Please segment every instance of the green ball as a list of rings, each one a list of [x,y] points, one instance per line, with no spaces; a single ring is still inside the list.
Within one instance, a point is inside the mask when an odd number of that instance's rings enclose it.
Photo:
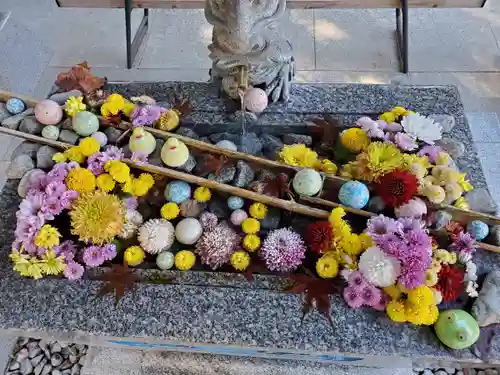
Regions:
[[[159,254],[158,255],[156,259],[156,263],[159,269],[163,270],[167,270],[171,268],[174,264],[174,256],[171,252],[167,251],[164,251]]]
[[[86,111],[82,111],[77,114],[73,120],[72,126],[74,131],[79,135],[84,137],[89,136],[99,130],[99,121],[96,115],[90,112]]]
[[[453,349],[464,349],[469,347],[475,343],[479,338],[480,330],[477,321],[468,313],[462,310],[454,309],[441,312],[434,326],[436,334],[440,341],[445,345]]]

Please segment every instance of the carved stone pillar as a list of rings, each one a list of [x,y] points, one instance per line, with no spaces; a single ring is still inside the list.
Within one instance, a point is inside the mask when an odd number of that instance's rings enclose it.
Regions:
[[[271,101],[288,100],[290,95],[290,85],[295,73],[295,63],[290,42],[282,38],[275,28],[277,20],[282,16],[286,9],[286,0],[206,0],[205,15],[208,22],[214,26],[212,42],[209,46],[210,56],[213,62],[211,72],[212,79],[220,84],[223,91],[234,98],[238,98],[238,91],[239,74],[241,66],[248,66],[248,81],[251,86],[262,88],[268,95]]]

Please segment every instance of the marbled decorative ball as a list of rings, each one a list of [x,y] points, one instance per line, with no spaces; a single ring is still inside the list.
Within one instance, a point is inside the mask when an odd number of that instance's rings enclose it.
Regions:
[[[83,137],[89,136],[99,130],[99,121],[96,115],[90,112],[86,111],[82,111],[77,114],[73,120],[72,126],[74,131],[79,135]]]
[[[237,147],[235,143],[231,141],[227,140],[222,140],[216,143],[217,148],[218,147],[226,149],[233,151],[237,151]]]
[[[60,129],[53,125],[46,125],[42,130],[42,134],[41,132],[42,137],[49,139],[56,140],[58,139],[60,131],[58,130]]]
[[[230,196],[227,201],[228,206],[232,211],[240,209],[244,206],[244,199],[238,196]]]
[[[193,218],[185,218],[180,221],[177,225],[175,229],[175,235],[178,242],[182,244],[188,245],[192,245],[198,241],[201,236],[203,231],[202,227],[200,223],[197,219]]]
[[[6,106],[8,112],[14,115],[18,114],[24,111],[26,107],[25,103],[21,100],[17,98],[12,98],[7,101]]]
[[[230,217],[230,220],[232,224],[236,226],[240,226],[243,221],[248,218],[248,215],[244,210],[238,209],[234,211],[233,211]]]
[[[317,194],[321,191],[323,184],[323,180],[319,172],[312,169],[307,168],[301,170],[295,174],[292,183],[293,188],[295,192],[301,195],[309,196],[313,196]]]
[[[348,181],[341,186],[338,196],[339,200],[343,205],[357,209],[361,209],[368,203],[370,195],[368,189],[366,185],[358,181]]]
[[[105,146],[108,142],[107,136],[103,132],[97,131],[91,135],[91,137],[98,141],[101,148]]]
[[[62,119],[63,115],[63,111],[60,105],[56,102],[52,100],[47,99],[43,100],[36,104],[34,111],[35,116],[36,120],[42,124],[47,125],[55,125],[59,123]]]
[[[474,220],[467,225],[467,232],[474,238],[478,241],[480,241],[487,237],[489,233],[489,228],[487,224],[483,222],[478,220]]]
[[[176,180],[167,184],[165,191],[165,197],[167,201],[172,202],[179,204],[190,198],[191,194],[191,188],[189,184],[183,181]]]
[[[159,254],[158,255],[156,259],[156,264],[159,269],[163,270],[167,270],[172,268],[174,264],[174,254],[168,251],[164,251]]]
[[[243,103],[246,109],[251,112],[255,113],[259,113],[263,112],[266,108],[268,104],[268,99],[267,95],[263,89],[257,88],[250,88],[245,91],[243,99]]]

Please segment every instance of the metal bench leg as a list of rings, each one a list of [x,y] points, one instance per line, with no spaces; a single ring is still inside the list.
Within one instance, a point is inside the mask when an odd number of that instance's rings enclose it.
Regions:
[[[137,52],[146,34],[148,29],[149,19],[149,10],[144,8],[144,14],[140,24],[134,37],[132,41],[131,19],[132,7],[132,0],[125,0],[125,16],[126,38],[127,67],[128,69],[132,68]]]
[[[408,28],[408,0],[401,0],[401,8],[396,9],[396,35],[398,50],[400,61],[400,68],[403,73],[408,73],[409,69],[408,62],[409,47]],[[402,14],[402,21],[401,18],[401,12]]]

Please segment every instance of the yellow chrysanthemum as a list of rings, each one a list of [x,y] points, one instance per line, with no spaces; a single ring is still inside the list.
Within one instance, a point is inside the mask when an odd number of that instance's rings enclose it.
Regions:
[[[196,259],[195,255],[192,251],[186,250],[182,250],[175,254],[174,261],[174,263],[177,269],[184,271],[191,269],[194,265],[196,261]]]
[[[473,189],[473,187],[471,183],[466,179],[466,173],[460,173],[457,182],[465,193]]]
[[[63,272],[67,265],[64,262],[64,256],[57,257],[54,250],[49,250],[44,253],[41,258],[40,267],[43,273],[47,275],[58,275]]]
[[[43,272],[42,270],[40,261],[36,260],[37,259],[32,258],[26,268],[25,272],[20,275],[26,277],[31,277],[35,279],[39,279],[43,277]]]
[[[372,142],[367,148],[365,153],[358,155],[360,164],[358,164],[361,168],[365,168],[367,170],[358,169],[356,173],[360,173],[363,178],[369,181],[378,180],[378,178],[400,167],[403,161],[402,153],[400,152],[398,148],[391,144],[380,142]]]
[[[440,151],[435,159],[435,165],[440,166],[447,166],[449,165],[451,160],[451,156],[446,152]]]
[[[403,323],[407,321],[407,318],[405,310],[405,306],[403,302],[395,300],[392,300],[392,301],[388,303],[386,310],[389,317],[392,321],[397,322]]]
[[[303,144],[296,144],[292,145],[285,145],[282,149],[279,154],[280,159],[285,163],[291,165],[295,166],[299,166],[309,168],[314,168],[317,164],[317,153],[313,151],[307,147]]]
[[[231,255],[230,262],[233,267],[237,270],[239,271],[243,271],[247,269],[250,264],[250,257],[246,251],[242,250],[237,250]]]
[[[423,324],[426,325],[433,325],[437,320],[439,316],[439,311],[436,305],[432,304],[423,309],[424,311],[424,315]]]
[[[31,263],[30,260],[30,256],[26,254],[21,254],[21,252],[16,250],[13,250],[11,254],[9,256],[10,259],[14,264],[13,270],[17,272],[22,276],[26,276],[27,271]]]
[[[59,245],[61,235],[56,228],[48,224],[44,224],[41,228],[35,238],[35,245],[39,248],[52,249],[54,246]]]
[[[172,131],[176,129],[180,124],[180,112],[174,109],[170,109],[165,113],[161,114],[160,119],[157,121],[156,126],[159,129],[165,131]]]
[[[125,101],[125,103],[123,107],[122,111],[125,116],[130,118],[131,116],[132,111],[134,110],[136,106],[134,103],[127,101]]]
[[[87,169],[78,167],[70,170],[65,180],[68,190],[74,190],[80,193],[86,193],[94,191],[96,186],[96,179],[93,173]]]
[[[65,104],[65,110],[66,114],[70,117],[74,117],[78,113],[86,110],[86,106],[83,102],[83,97],[81,96],[78,97],[70,96],[67,100]]]
[[[371,236],[364,232],[359,235],[359,239],[361,243],[362,249],[366,250],[367,249],[370,247],[375,246],[375,244]]]
[[[201,202],[206,202],[210,200],[212,195],[210,189],[206,187],[199,187],[195,189],[194,194],[193,196],[196,201]]]
[[[408,112],[407,109],[401,106],[395,106],[391,111],[394,115],[400,117],[398,116],[403,116],[404,114]]]
[[[103,117],[107,118],[112,116],[116,116],[120,111],[122,111],[125,105],[125,100],[121,95],[117,94],[113,94],[108,97],[106,101],[101,107],[101,113]]]
[[[401,157],[402,159],[400,167],[402,169],[410,171],[415,168],[416,163],[419,167],[416,168],[421,168],[426,170],[425,174],[427,174],[427,170],[432,167],[432,164],[430,164],[427,156],[419,156],[415,154],[413,154],[401,153]]]
[[[430,287],[436,285],[438,281],[438,271],[437,273],[435,269],[427,269],[425,273],[425,278],[424,282],[426,286]]]
[[[89,193],[80,195],[78,199],[74,202],[72,208],[69,213],[71,220],[71,232],[79,237],[80,241],[93,243],[99,245],[112,241],[114,237],[122,232],[125,219],[124,215],[125,211],[123,204],[118,197],[99,190]]]
[[[99,152],[100,148],[100,146],[99,142],[95,139],[91,137],[87,137],[83,139],[82,139],[79,144],[79,148],[82,154],[86,157],[87,157],[94,154],[95,153]]]
[[[397,285],[393,285],[383,288],[384,292],[390,296],[391,298],[392,299],[397,300],[402,296],[402,292],[398,287]]]
[[[141,173],[138,179],[142,181],[148,188],[149,189],[154,186],[155,181],[154,178],[151,174],[147,173]]]
[[[64,154],[69,161],[73,161],[78,163],[79,164],[83,163],[85,161],[85,157],[82,152],[79,146],[74,146],[64,151]]]
[[[450,253],[447,250],[443,249],[436,249],[438,250],[434,251],[434,255],[433,258],[436,259],[437,262],[447,264],[448,262]]]
[[[337,262],[334,256],[328,255],[328,253],[317,260],[316,265],[316,270],[318,274],[321,278],[334,278],[338,273],[339,267]]]
[[[379,117],[379,119],[384,121],[388,123],[388,124],[396,121],[396,115],[392,112],[383,112]]]
[[[341,138],[341,142],[343,146],[351,152],[358,153],[366,149],[370,143],[370,139],[366,132],[359,128],[349,128],[342,133]]]
[[[250,252],[254,252],[260,247],[261,243],[260,237],[255,234],[248,234],[244,236],[243,241],[243,246],[246,250]]]
[[[261,220],[265,218],[267,214],[268,208],[267,210],[267,206],[262,203],[258,202],[255,202],[250,206],[249,211],[250,214],[253,218]]]
[[[319,169],[324,172],[328,174],[332,174],[332,175],[337,173],[338,169],[337,165],[331,161],[327,159],[323,159],[320,163]]]
[[[161,209],[161,215],[164,219],[168,220],[172,220],[178,217],[180,210],[179,206],[175,203],[173,202],[169,202],[165,204],[164,204]]]
[[[105,163],[105,169],[111,176],[114,180],[120,183],[125,183],[130,177],[130,168],[124,163],[120,161],[116,160],[111,160]]]
[[[65,154],[60,152],[57,152],[57,153],[53,155],[52,160],[57,163],[67,162],[67,158]]]
[[[109,192],[113,190],[116,184],[116,183],[110,175],[106,173],[103,173],[96,178],[96,184],[99,189],[106,192]]]
[[[260,223],[257,219],[253,218],[247,218],[241,224],[243,232],[247,234],[253,234],[257,233],[260,229]]]
[[[460,197],[455,201],[453,205],[458,208],[464,210],[469,210],[469,205],[465,198],[466,197],[462,197],[464,196]]]
[[[150,188],[149,182],[145,182],[139,178],[135,179],[136,178],[132,179],[132,194],[135,196],[140,197],[145,196],[148,192]]]
[[[405,314],[408,322],[417,325],[423,325],[429,319],[426,319],[426,314],[428,311],[428,305],[421,305],[415,304],[407,301],[404,303],[405,307]]]
[[[414,304],[419,305],[429,305],[433,303],[433,294],[429,287],[422,285],[407,291],[407,295],[408,301]]]
[[[134,267],[140,264],[144,261],[145,257],[145,253],[143,249],[139,246],[131,246],[126,249],[124,253],[124,260],[127,264],[128,265]]]

